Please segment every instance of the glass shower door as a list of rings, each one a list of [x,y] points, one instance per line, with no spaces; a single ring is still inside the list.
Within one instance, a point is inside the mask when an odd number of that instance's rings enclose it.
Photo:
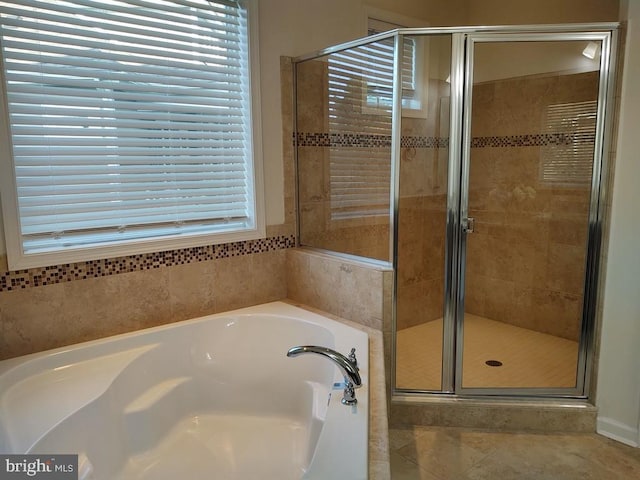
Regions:
[[[408,35],[402,37],[402,85],[401,132],[398,180],[398,209],[397,216],[396,339],[395,386],[401,389],[425,391],[440,391],[447,388],[443,383],[443,360],[449,353],[443,339],[448,328],[444,306],[446,226],[448,196],[450,101],[450,84],[452,35]]]
[[[467,64],[465,127],[465,152],[462,194],[464,291],[458,314],[458,351],[456,392],[499,394],[534,389],[539,393],[581,392],[584,380],[584,328],[585,282],[590,224],[595,210],[593,186],[598,187],[598,162],[594,163],[600,90],[600,55],[602,41],[594,38],[554,37],[532,34],[516,36],[471,36]]]

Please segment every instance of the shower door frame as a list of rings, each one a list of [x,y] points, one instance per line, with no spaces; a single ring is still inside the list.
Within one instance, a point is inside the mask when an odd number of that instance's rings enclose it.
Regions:
[[[606,126],[612,122],[606,120],[610,110],[613,80],[612,46],[615,42],[615,31],[582,31],[576,32],[538,32],[516,33],[508,32],[474,33],[466,36],[464,83],[464,101],[462,115],[462,164],[460,180],[459,231],[459,263],[457,267],[458,289],[456,302],[455,367],[455,393],[460,395],[517,396],[568,398],[588,398],[591,373],[592,373],[597,282],[602,226],[602,210],[601,193],[606,170],[605,159],[608,147],[605,151]],[[474,46],[480,43],[546,42],[559,42],[564,41],[600,41],[601,47],[595,139],[593,159],[589,209],[582,314],[576,370],[576,387],[551,388],[529,387],[524,388],[466,387],[462,386],[463,374],[464,309],[467,239],[469,234],[466,230],[465,220],[469,217],[469,192],[471,145],[471,128],[474,58]]]
[[[617,51],[618,23],[481,27],[403,29],[397,30],[396,49],[401,47],[404,35],[433,35],[452,34],[451,69],[451,94],[445,261],[445,286],[443,320],[443,349],[441,390],[404,389],[396,387],[396,335],[397,279],[394,283],[391,374],[392,396],[399,398],[427,394],[453,397],[589,399],[594,357],[595,319],[598,277],[608,153],[610,151]],[[463,388],[462,383],[462,364],[464,325],[465,278],[471,134],[471,99],[473,84],[473,46],[477,43],[502,42],[508,41],[601,41],[597,116],[587,240],[582,314],[577,365],[576,386],[563,388]],[[394,90],[394,112],[392,152],[392,179],[394,232],[392,242],[394,271],[397,277],[398,257],[398,235],[400,140],[400,125],[401,99],[396,86]],[[396,72],[395,85],[401,84],[400,74]]]

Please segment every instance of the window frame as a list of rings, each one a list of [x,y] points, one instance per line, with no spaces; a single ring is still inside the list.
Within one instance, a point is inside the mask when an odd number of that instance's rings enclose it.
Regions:
[[[12,150],[12,141],[4,69],[4,60],[0,54],[0,143],[8,147],[0,150],[0,191],[8,265],[11,270],[16,270],[155,252],[264,238],[266,234],[262,145],[260,85],[260,67],[258,47],[258,0],[239,0],[240,5],[246,10],[248,43],[250,99],[251,148],[252,152],[251,158],[247,159],[249,204],[253,206],[253,218],[249,219],[247,227],[233,231],[222,232],[194,233],[129,240],[116,243],[72,247],[49,252],[25,253],[23,246],[18,205],[16,173]]]

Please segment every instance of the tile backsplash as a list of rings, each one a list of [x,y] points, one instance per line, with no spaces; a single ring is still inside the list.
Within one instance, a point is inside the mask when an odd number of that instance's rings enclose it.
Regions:
[[[41,286],[113,275],[124,273],[147,270],[244,255],[255,253],[262,253],[295,246],[295,239],[293,235],[261,239],[165,251],[66,264],[23,270],[0,272],[0,292]]]
[[[4,273],[0,301],[0,359],[8,358],[76,343],[209,314],[286,298],[286,250],[295,245],[295,236],[286,235],[259,240],[125,257]]]

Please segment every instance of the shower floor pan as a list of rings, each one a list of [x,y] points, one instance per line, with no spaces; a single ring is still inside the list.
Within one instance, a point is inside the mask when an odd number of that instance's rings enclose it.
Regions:
[[[573,387],[576,382],[576,366],[578,355],[578,343],[567,339],[511,325],[472,314],[465,314],[465,343],[463,355],[463,388],[493,387],[498,388],[550,388]],[[441,390],[442,338],[442,319],[439,319],[397,331],[396,384],[399,389]]]

